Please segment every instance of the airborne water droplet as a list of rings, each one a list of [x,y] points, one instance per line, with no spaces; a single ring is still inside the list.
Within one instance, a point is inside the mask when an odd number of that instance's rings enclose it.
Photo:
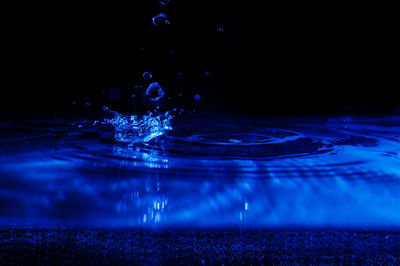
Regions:
[[[161,13],[157,15],[152,18],[152,21],[154,26],[170,24],[169,19],[168,21],[167,17],[165,13]]]
[[[171,1],[169,0],[159,0],[159,2],[160,4],[165,6],[166,5]]]
[[[142,75],[145,80],[151,79],[152,78],[152,74],[148,72],[144,72],[143,75]]]
[[[151,100],[153,101],[157,101],[164,96],[165,93],[164,92],[161,87],[157,82],[154,82],[150,84],[146,90],[145,94],[149,96],[150,96]]]

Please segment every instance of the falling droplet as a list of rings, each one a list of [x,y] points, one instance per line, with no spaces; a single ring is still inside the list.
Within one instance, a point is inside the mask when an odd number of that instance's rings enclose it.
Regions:
[[[165,5],[169,4],[170,0],[159,0],[159,2],[160,4],[165,6]]]
[[[201,97],[199,94],[196,94],[194,97],[195,100],[198,101],[202,98]]]
[[[151,97],[149,98],[153,101],[157,101],[164,96],[165,93],[164,92],[161,87],[157,82],[154,82],[150,84],[146,90],[145,94]]]
[[[165,25],[170,24],[169,19],[168,21],[167,17],[165,13],[161,13],[157,15],[152,18],[153,25],[156,26],[161,25]]]
[[[145,80],[151,79],[152,78],[152,74],[148,72],[144,72],[143,75],[142,75]]]

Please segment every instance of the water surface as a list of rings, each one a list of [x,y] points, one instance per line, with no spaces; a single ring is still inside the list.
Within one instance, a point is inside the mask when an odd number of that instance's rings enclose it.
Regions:
[[[313,117],[279,118],[212,114],[179,115],[171,121],[172,128],[148,140],[135,143],[116,141],[114,128],[110,124],[87,119],[7,120],[0,121],[0,225],[120,227],[248,227],[290,227],[294,226],[371,228],[396,227],[400,225],[400,127],[400,117]]]

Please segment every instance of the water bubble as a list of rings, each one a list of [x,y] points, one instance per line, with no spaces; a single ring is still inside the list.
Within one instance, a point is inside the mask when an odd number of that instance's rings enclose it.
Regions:
[[[149,96],[150,96],[151,100],[153,101],[157,101],[164,96],[165,93],[164,92],[159,84],[160,83],[154,82],[150,84],[146,90],[145,94]]]
[[[159,2],[160,4],[165,6],[165,5],[169,4],[170,0],[159,0]]]
[[[202,98],[201,97],[199,94],[196,94],[194,97],[195,100],[198,101]]]
[[[165,25],[170,24],[169,19],[168,21],[167,17],[165,13],[161,13],[157,15],[152,18],[153,25],[156,26],[161,25]]]
[[[121,95],[120,89],[116,87],[112,87],[114,88],[110,88],[108,92],[108,96],[112,101],[116,101],[120,99]]]
[[[152,78],[152,74],[148,72],[144,72],[143,75],[142,75],[145,80],[148,80]]]

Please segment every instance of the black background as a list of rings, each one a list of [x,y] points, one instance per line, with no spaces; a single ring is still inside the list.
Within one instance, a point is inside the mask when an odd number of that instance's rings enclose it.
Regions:
[[[397,107],[398,101],[393,95],[393,86],[388,82],[386,70],[378,63],[381,51],[361,14],[361,2],[356,0],[340,1],[278,1],[274,2],[190,1],[171,0],[165,7],[155,0],[126,5],[116,4],[59,4],[10,7],[6,12],[11,14],[4,24],[3,38],[4,80],[0,103],[2,110],[69,111],[89,101],[92,109],[98,110],[105,104],[126,111],[133,110],[130,96],[135,85],[147,86],[140,74],[148,70],[171,98],[169,105],[208,110],[276,114],[368,113],[391,112]],[[168,16],[170,24],[154,26],[151,19],[161,11]],[[120,99],[110,99],[109,88],[119,87]],[[192,101],[195,94],[201,94],[201,102]]]

